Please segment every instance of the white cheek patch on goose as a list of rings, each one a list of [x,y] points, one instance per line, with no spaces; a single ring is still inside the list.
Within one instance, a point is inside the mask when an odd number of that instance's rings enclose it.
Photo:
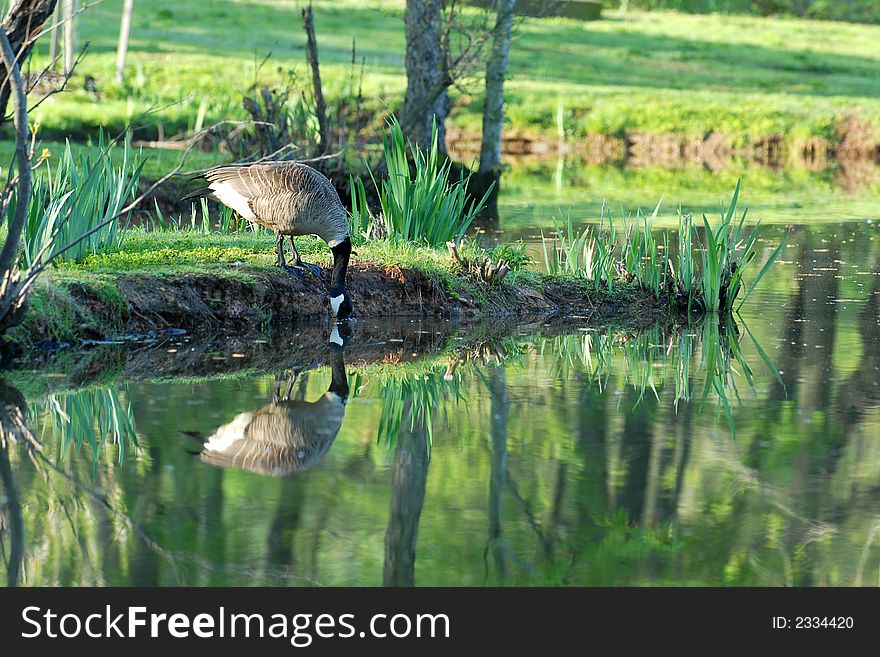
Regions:
[[[344,295],[339,295],[330,299],[331,305],[334,315],[338,315],[338,310],[344,299]]]
[[[334,326],[331,333],[330,338],[330,342],[334,343],[340,346],[344,346],[344,342],[339,333],[337,326]],[[334,314],[336,310],[334,307]]]
[[[227,184],[222,182],[214,182],[209,186],[220,201],[237,212],[245,218],[251,220],[256,217],[250,208],[246,197],[235,190]]]

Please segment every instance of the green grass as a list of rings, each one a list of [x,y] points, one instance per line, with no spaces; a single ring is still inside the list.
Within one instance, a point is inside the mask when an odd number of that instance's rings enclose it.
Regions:
[[[587,24],[565,19],[526,20],[519,26],[512,49],[507,90],[507,118],[509,129],[556,138],[560,130],[567,140],[590,134],[606,134],[683,132],[701,137],[713,129],[725,132],[738,146],[775,133],[795,138],[819,135],[834,140],[836,124],[851,111],[880,127],[880,53],[876,48],[880,27],[806,20],[630,11],[624,16],[608,10],[605,19]],[[53,134],[88,133],[98,125],[116,129],[151,106],[166,107],[143,121],[154,135],[161,128],[166,135],[194,126],[203,106],[206,122],[241,117],[241,97],[252,83],[279,85],[283,70],[297,68],[307,89],[307,75],[298,9],[285,0],[242,0],[208,6],[198,0],[158,0],[136,8],[126,84],[112,82],[121,0],[108,0],[84,12],[79,23],[79,37],[92,43],[70,92],[52,97],[33,114]],[[352,40],[356,40],[358,57],[365,58],[364,95],[375,110],[400,107],[405,86],[404,59],[403,0],[320,0],[315,3],[315,20],[326,94],[332,99],[339,94],[350,78]],[[466,93],[456,92],[451,126],[474,133],[480,130],[482,86],[473,82]],[[82,88],[85,74],[95,77],[102,96],[98,102]],[[48,45],[40,44],[33,66],[44,63]],[[257,64],[271,51],[271,55],[261,68]]]

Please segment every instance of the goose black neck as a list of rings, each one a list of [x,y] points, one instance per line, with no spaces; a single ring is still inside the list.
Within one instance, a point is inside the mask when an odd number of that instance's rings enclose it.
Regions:
[[[349,389],[345,367],[344,358],[344,353],[342,349],[336,350],[334,349],[330,351],[330,360],[332,380],[329,388],[329,392],[333,393],[346,400],[349,394]]]
[[[330,295],[337,296],[345,291],[345,283],[348,265],[352,248],[350,238],[346,237],[343,241],[331,248],[334,257],[334,261],[331,278]]]

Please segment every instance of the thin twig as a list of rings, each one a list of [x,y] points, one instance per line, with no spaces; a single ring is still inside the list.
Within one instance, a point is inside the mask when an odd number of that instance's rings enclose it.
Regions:
[[[52,89],[28,109],[28,112],[31,112],[37,108],[50,97],[58,93],[65,91],[68,83],[74,74],[77,67],[84,58],[90,42],[86,42],[80,51],[72,64],[70,71],[62,75],[62,82],[60,87]],[[48,68],[39,74],[42,75]],[[35,80],[34,85],[37,84]]]

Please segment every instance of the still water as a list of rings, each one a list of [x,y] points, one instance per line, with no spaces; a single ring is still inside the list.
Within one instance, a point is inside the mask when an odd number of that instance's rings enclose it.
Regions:
[[[331,326],[296,327],[249,344],[230,336],[205,345],[174,336],[153,347],[107,347],[60,355],[36,371],[10,373],[5,380],[29,402],[23,418],[45,448],[33,461],[19,444],[1,452],[0,576],[25,585],[631,585],[880,585],[880,236],[875,187],[852,190],[817,173],[804,182],[779,173],[790,189],[764,182],[750,196],[747,177],[744,201],[761,220],[764,255],[788,232],[786,252],[732,326],[659,327],[637,333],[603,327],[582,319],[527,325],[361,320],[350,333],[331,334]],[[569,206],[578,218],[595,217],[599,185],[626,206],[653,207],[661,194],[637,189],[647,174],[563,166],[511,175],[497,225],[484,228],[486,234],[522,238],[533,250],[541,230],[553,230],[547,217]],[[691,201],[699,212],[728,195],[733,186],[710,175],[663,172],[671,208]],[[6,423],[23,399],[7,388]]]

